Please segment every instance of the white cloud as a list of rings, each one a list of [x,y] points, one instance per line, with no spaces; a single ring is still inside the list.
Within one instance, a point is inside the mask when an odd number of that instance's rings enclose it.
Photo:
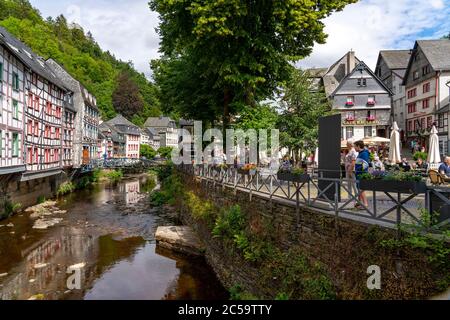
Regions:
[[[375,67],[379,51],[383,49],[411,49],[416,39],[439,37],[450,32],[450,0],[363,0],[357,3],[347,6],[342,12],[336,13],[325,20],[326,31],[329,36],[326,45],[316,45],[311,56],[299,63],[300,67],[326,67],[330,65],[351,49],[355,51],[357,56],[371,67]]]
[[[115,0],[98,0],[94,1],[82,0],[65,0],[61,1],[51,0],[32,0],[31,2],[46,16],[50,15],[54,17],[60,14],[64,14],[69,22],[74,22],[82,26],[85,31],[90,31],[103,50],[108,50],[118,58],[125,61],[132,61],[137,69],[150,77],[151,72],[149,64],[151,59],[158,58],[159,38],[155,30],[158,24],[158,15],[150,10],[147,0],[129,0],[125,1]]]
[[[330,65],[351,49],[355,50],[357,56],[367,63],[370,67],[374,68],[379,51],[383,49],[407,49],[412,47],[415,39],[440,37],[450,32],[450,0],[361,0],[360,2],[347,6],[342,12],[336,13],[325,20],[326,31],[329,35],[326,45],[316,45],[312,55],[298,64],[303,67],[325,67]],[[147,0],[31,0],[32,4],[42,11],[44,16],[56,16],[62,13],[67,16],[69,20],[78,22],[86,31],[90,30],[95,38],[104,50],[109,50],[119,58],[126,61],[133,61],[137,69],[150,76],[149,60],[159,57],[158,50],[159,40],[155,28],[158,24],[158,17],[156,13],[150,11]]]

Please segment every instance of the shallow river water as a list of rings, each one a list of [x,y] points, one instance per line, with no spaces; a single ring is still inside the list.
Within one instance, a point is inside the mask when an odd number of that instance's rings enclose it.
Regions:
[[[55,215],[51,218],[63,218],[62,223],[44,230],[32,229],[34,222],[27,212],[0,222],[0,299],[28,299],[32,297],[48,299],[217,299],[227,299],[229,295],[220,284],[203,259],[194,259],[181,256],[157,247],[154,238],[157,226],[178,224],[169,213],[151,207],[148,201],[148,193],[155,184],[145,176],[127,178],[116,185],[102,184],[70,195],[58,201],[57,207],[68,212]]]

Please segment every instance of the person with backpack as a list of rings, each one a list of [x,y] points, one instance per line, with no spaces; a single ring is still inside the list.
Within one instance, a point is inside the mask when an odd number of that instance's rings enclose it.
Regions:
[[[358,200],[366,207],[368,207],[368,201],[366,196],[365,191],[361,190],[359,186],[359,183],[363,174],[368,173],[370,158],[370,154],[368,150],[365,146],[363,141],[358,141],[354,143],[355,149],[358,154],[355,164],[355,172],[359,194]],[[356,203],[355,208],[362,209],[362,205]]]

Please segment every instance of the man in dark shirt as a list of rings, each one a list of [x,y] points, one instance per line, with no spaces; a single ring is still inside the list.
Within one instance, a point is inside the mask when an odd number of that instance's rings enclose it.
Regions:
[[[440,165],[439,170],[440,173],[445,175],[448,178],[450,178],[450,157],[446,157],[443,164]]]
[[[368,201],[364,191],[359,189],[359,182],[361,179],[361,175],[362,175],[368,172],[369,164],[370,160],[370,156],[369,152],[365,146],[363,141],[357,141],[355,144],[355,150],[359,153],[355,163],[355,171],[357,183],[357,186],[359,190],[359,200],[364,206],[368,207]],[[354,207],[361,209],[361,205],[358,204]]]

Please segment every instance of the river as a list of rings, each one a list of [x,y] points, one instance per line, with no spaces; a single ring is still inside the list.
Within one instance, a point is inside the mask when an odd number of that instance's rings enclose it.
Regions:
[[[171,300],[228,299],[229,295],[220,284],[215,275],[203,259],[188,258],[157,247],[154,236],[157,226],[176,225],[176,221],[169,212],[150,206],[148,193],[154,186],[154,182],[144,175],[126,178],[117,184],[100,184],[88,189],[76,192],[57,201],[57,208],[68,212],[56,214],[53,218],[62,218],[62,222],[45,230],[33,229],[34,220],[29,213],[23,213],[0,222],[0,300],[40,298],[51,300],[62,299],[68,300],[75,299],[125,299],[152,300],[167,299]],[[79,280],[80,288],[69,290],[68,282],[74,284]],[[78,275],[77,280],[73,281],[73,275]]]

